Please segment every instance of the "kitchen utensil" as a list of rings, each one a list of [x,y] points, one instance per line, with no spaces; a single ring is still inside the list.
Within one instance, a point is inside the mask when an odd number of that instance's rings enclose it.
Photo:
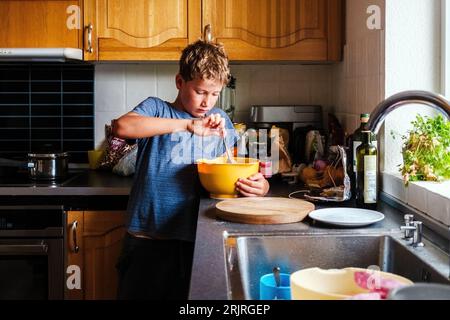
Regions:
[[[405,285],[411,285],[414,283],[408,279],[392,273],[356,268],[332,269],[326,270],[318,268],[308,268],[293,273],[290,278],[291,294],[293,300],[337,300],[349,298],[358,294],[369,293],[370,291],[359,286],[355,280],[355,272],[368,272],[373,273],[372,278],[375,282],[380,279],[390,279]]]
[[[281,286],[280,285],[280,268],[278,267],[274,267],[273,270],[273,272],[275,280],[277,287]]]
[[[317,221],[328,224],[337,226],[348,227],[357,227],[369,225],[380,221],[384,219],[384,214],[377,211],[355,208],[338,207],[334,208],[329,208],[316,210],[309,213],[309,217]]]
[[[290,274],[282,273],[279,274],[280,283],[277,284],[273,275],[273,273],[263,275],[260,279],[260,300],[291,300],[290,278]]]
[[[236,163],[236,161],[235,161],[231,152],[231,151],[226,143],[225,137],[223,137],[222,140],[225,148],[227,159],[227,163]]]
[[[313,204],[303,200],[277,197],[256,197],[254,198],[243,198],[223,201],[216,204],[216,215],[220,218],[235,222],[253,224],[277,224],[292,223],[301,221],[315,208]]]
[[[388,300],[450,300],[450,285],[439,284],[435,283],[415,283],[414,285],[393,289],[388,296]]]
[[[30,178],[34,180],[54,180],[63,178],[67,176],[68,170],[68,163],[69,155],[66,151],[61,153],[28,153],[28,165]]]
[[[247,178],[257,173],[259,169],[259,162],[257,159],[247,158],[234,158],[235,163],[227,163],[226,157],[220,157],[212,160],[204,159],[197,160],[197,167],[201,184],[210,194],[211,198],[223,199],[224,198],[234,198],[238,197],[235,184],[239,178]]]

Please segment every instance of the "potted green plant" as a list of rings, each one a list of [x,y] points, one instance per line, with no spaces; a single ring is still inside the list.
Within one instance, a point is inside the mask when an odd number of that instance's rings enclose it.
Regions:
[[[442,181],[450,178],[450,122],[446,120],[440,115],[434,118],[430,117],[417,115],[416,120],[412,121],[413,128],[408,131],[406,135],[402,136],[403,146],[402,151],[403,163],[400,168],[406,186],[411,181]]]

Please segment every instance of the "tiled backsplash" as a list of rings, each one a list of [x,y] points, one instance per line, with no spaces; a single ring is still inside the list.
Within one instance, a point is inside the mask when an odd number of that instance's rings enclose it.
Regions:
[[[343,62],[334,66],[333,85],[332,87],[333,93],[332,101],[334,102],[334,111],[349,135],[359,126],[359,117],[361,113],[370,113],[384,98],[384,73],[384,47],[385,49],[384,21],[382,22],[381,29],[368,29],[366,24],[369,17],[367,13],[367,8],[372,5],[379,5],[384,18],[384,0],[346,0],[346,43],[344,47],[344,53]]]
[[[322,105],[325,111],[331,105],[332,79],[332,66],[326,65],[231,65],[231,72],[237,78],[236,87],[236,111],[234,121],[239,122],[248,120],[251,105],[266,104],[315,104]],[[104,126],[114,119],[129,111],[140,102],[149,96],[156,96],[169,101],[174,101],[177,95],[177,90],[175,86],[175,76],[178,71],[178,64],[97,64],[96,69],[95,85],[96,89],[95,102],[96,108],[95,113],[96,119],[95,142],[96,146],[100,146],[104,138]]]
[[[17,158],[24,158],[28,152],[38,152],[47,150],[64,151],[69,151],[71,156],[71,162],[87,162],[87,150],[92,149],[94,144],[94,67],[86,64],[16,64],[0,64],[0,157]]]

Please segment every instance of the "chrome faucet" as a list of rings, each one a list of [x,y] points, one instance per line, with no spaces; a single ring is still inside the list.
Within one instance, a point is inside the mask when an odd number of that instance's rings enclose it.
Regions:
[[[413,221],[411,226],[401,226],[400,229],[405,231],[408,230],[412,231],[413,233],[412,241],[411,245],[414,247],[424,247],[424,243],[422,241],[423,231],[422,222],[420,221]]]
[[[404,218],[405,227],[408,227],[413,226],[414,218],[415,217],[411,214],[406,214],[405,213]],[[413,237],[413,234],[410,229],[404,229],[404,239],[407,240]]]
[[[384,100],[372,111],[368,125],[369,130],[370,130],[376,134],[378,134],[380,128],[387,115],[394,110],[406,104],[421,104],[429,106],[439,111],[450,120],[450,101],[441,95],[425,91],[405,91],[396,94]],[[406,239],[412,239],[412,245],[415,247],[419,247],[423,246],[422,239],[422,222],[418,221],[413,221],[413,218],[409,216],[405,216],[405,225],[400,228],[405,232],[404,237]]]
[[[388,114],[392,111],[406,104],[424,104],[438,110],[450,120],[450,102],[443,96],[431,92],[423,91],[405,91],[394,95],[384,100],[372,111],[368,125],[369,129],[376,134],[377,134],[383,122]]]

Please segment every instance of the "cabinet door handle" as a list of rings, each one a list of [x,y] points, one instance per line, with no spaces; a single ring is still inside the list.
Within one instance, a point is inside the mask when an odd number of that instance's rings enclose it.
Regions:
[[[207,24],[204,29],[203,38],[204,41],[208,42],[212,42],[212,38],[211,25],[209,24]]]
[[[87,47],[86,51],[90,53],[93,53],[92,38],[93,25],[91,23],[85,27],[87,34]]]
[[[76,253],[80,252],[79,251],[79,246],[77,244],[77,233],[78,221],[74,221],[71,228],[72,234],[73,248],[72,250]]]

